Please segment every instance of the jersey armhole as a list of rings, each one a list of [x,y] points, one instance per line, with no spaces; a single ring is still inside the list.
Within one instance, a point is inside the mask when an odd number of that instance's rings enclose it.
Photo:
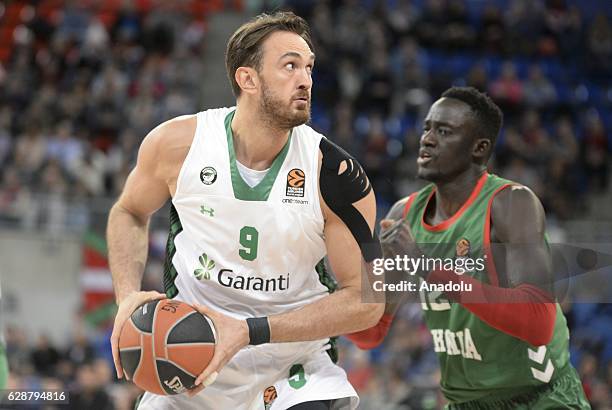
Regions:
[[[407,216],[409,212],[413,202],[416,196],[416,193],[414,193],[410,195],[409,196],[404,207],[402,215],[402,219],[406,219]]]
[[[494,257],[491,248],[491,240],[490,236],[491,230],[491,210],[493,201],[498,193],[507,188],[516,185],[511,183],[506,183],[495,190],[488,201],[485,218],[483,237],[483,245],[487,268],[487,271],[490,284],[494,286],[499,286],[499,279],[495,265]]]
[[[188,166],[190,159],[194,155],[195,147],[198,145],[204,122],[203,119],[205,112],[198,112],[196,115],[196,125],[193,138],[187,154],[184,160],[178,175],[177,177],[176,188],[174,195],[171,199],[171,202],[174,202],[174,199],[180,195],[183,176],[186,171],[185,170]]]
[[[313,162],[312,167],[315,173],[313,188],[313,198],[316,198],[316,202],[314,208],[316,218],[324,225],[325,223],[325,219],[322,208],[322,197],[320,193],[320,170],[319,163],[320,155],[322,155],[319,147],[320,143],[320,139],[319,140],[315,145],[315,153]],[[321,139],[324,138],[322,135]]]

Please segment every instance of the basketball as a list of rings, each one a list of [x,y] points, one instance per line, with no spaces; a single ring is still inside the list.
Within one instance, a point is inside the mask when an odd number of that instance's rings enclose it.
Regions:
[[[143,304],[131,316],[122,329],[119,340],[120,359],[124,371],[135,384],[146,391],[160,395],[173,395],[182,393],[192,388],[197,377],[206,367],[213,357],[216,340],[214,327],[211,320],[198,312],[188,304],[169,299],[164,299]]]

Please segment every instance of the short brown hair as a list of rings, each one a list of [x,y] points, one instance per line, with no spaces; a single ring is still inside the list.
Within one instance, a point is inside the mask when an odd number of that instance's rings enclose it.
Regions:
[[[304,39],[312,51],[314,52],[310,31],[308,24],[304,19],[291,12],[277,12],[270,15],[263,13],[255,17],[236,30],[228,42],[225,57],[227,73],[235,96],[237,97],[241,94],[241,90],[235,79],[235,73],[239,67],[251,67],[260,70],[263,54],[261,46],[267,37],[274,32],[279,31],[286,31],[296,33]]]

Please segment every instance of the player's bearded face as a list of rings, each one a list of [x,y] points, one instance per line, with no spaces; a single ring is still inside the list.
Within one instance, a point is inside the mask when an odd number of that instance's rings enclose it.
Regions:
[[[276,126],[280,128],[292,128],[303,124],[309,121],[310,117],[310,92],[306,90],[297,90],[288,97],[282,97],[261,77],[262,96],[260,102],[260,108],[263,115]],[[295,102],[301,98],[306,100],[302,102]]]

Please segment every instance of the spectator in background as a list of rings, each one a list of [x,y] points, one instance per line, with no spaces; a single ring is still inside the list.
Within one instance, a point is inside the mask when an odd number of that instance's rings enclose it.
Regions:
[[[523,85],[517,76],[515,64],[511,61],[507,61],[503,64],[501,73],[498,79],[494,81],[490,86],[489,92],[491,96],[505,113],[512,115],[517,113],[523,101]]]
[[[482,17],[482,28],[479,34],[479,43],[483,49],[490,53],[501,54],[505,52],[507,36],[505,25],[501,11],[495,4],[488,4],[484,9]]]
[[[4,163],[4,162],[11,150],[13,142],[12,139],[11,127],[12,117],[12,113],[9,107],[3,106],[0,105],[0,164]]]
[[[475,88],[482,92],[487,91],[489,81],[487,73],[485,68],[482,63],[475,63],[471,68],[468,74],[467,79],[467,85]]]
[[[69,408],[77,410],[85,409],[92,410],[111,410],[115,408],[110,396],[105,390],[106,385],[110,382],[110,374],[106,375],[96,370],[96,367],[92,363],[87,363],[80,366],[77,371],[77,380],[76,387],[70,396]]]
[[[476,38],[476,33],[474,29],[470,24],[465,2],[461,0],[449,0],[447,4],[447,8],[446,12],[448,17],[448,22],[441,34],[444,38],[444,47],[454,52],[463,49],[471,49],[474,45]]]
[[[31,360],[35,370],[39,375],[50,376],[54,374],[56,370],[56,366],[60,359],[60,355],[58,351],[51,343],[49,339],[46,335],[40,335],[36,346],[31,354]]]
[[[545,171],[544,179],[547,183],[543,185],[544,192],[542,198],[543,203],[547,209],[551,209],[555,215],[562,219],[569,219],[575,213],[582,201],[578,200],[580,197],[580,190],[577,176],[574,168],[578,154],[578,146],[570,120],[566,117],[559,120],[554,136],[550,140],[550,144],[551,158]]]
[[[341,5],[337,11],[337,20],[335,33],[335,44],[341,56],[345,56],[353,58],[359,61],[363,56],[364,49],[363,45],[367,43],[367,33],[364,27],[367,27],[369,19],[367,13],[363,8],[358,0],[343,0]]]
[[[311,29],[314,43],[317,45],[317,49],[321,48],[329,50],[333,48],[335,36],[334,29],[336,25],[334,24],[331,10],[328,2],[317,2],[313,10],[311,21]]]
[[[566,60],[576,53],[576,47],[580,46],[582,34],[582,15],[579,9],[574,6],[570,6],[565,2],[556,1],[558,2],[549,2],[545,16],[545,29],[553,37],[561,57]]]
[[[609,75],[612,69],[612,29],[608,18],[604,13],[599,13],[594,19],[587,33],[587,48],[588,54],[587,56],[591,74],[600,80],[609,79]]]
[[[54,131],[54,135],[49,139],[47,147],[47,157],[51,160],[56,160],[63,170],[71,170],[75,164],[83,155],[83,150],[82,143],[73,135],[73,127],[70,121],[64,120],[57,125]]]
[[[363,166],[368,169],[368,178],[379,187],[377,192],[386,188],[383,181],[389,178],[389,173],[390,163],[387,159],[387,149],[388,139],[384,127],[383,117],[377,114],[370,115],[369,128],[363,144],[363,151],[361,155],[363,158]]]
[[[41,129],[35,122],[27,126],[24,134],[17,138],[14,154],[14,163],[23,179],[28,182],[32,181],[34,174],[38,172],[41,168],[48,155],[48,141],[46,137],[42,135]]]
[[[442,0],[427,0],[423,9],[421,17],[416,24],[415,29],[419,42],[422,46],[440,48],[444,46],[444,39],[440,34],[440,30],[446,26],[448,22],[448,16],[446,3]]]
[[[582,161],[588,180],[591,181],[592,188],[600,192],[606,189],[609,185],[609,143],[601,119],[597,113],[591,112],[587,118],[582,147]]]
[[[394,89],[392,115],[395,117],[400,117],[407,112],[411,112],[421,116],[428,107],[430,100],[428,89],[429,83],[429,78],[424,68],[426,65],[426,59],[414,38],[410,37],[406,37],[401,39],[395,52],[391,58],[391,68],[394,77],[393,81]]]
[[[552,146],[549,134],[542,124],[541,117],[538,111],[529,108],[521,117],[520,136],[523,143],[517,151],[522,153],[523,158],[529,161],[530,165],[541,171],[541,168],[546,166],[552,155]]]
[[[332,122],[334,127],[331,133],[335,142],[348,152],[357,152],[357,140],[356,142],[353,128],[354,118],[354,113],[350,101],[342,100],[336,107],[334,113],[335,120]]]
[[[16,168],[8,166],[0,176],[0,222],[16,227],[22,225],[26,216],[30,210],[31,200],[31,195],[29,189],[22,183]]]
[[[394,5],[394,7],[389,7],[386,2],[383,3],[387,6],[386,13],[386,18],[387,24],[391,30],[394,38],[401,38],[411,33],[414,29],[416,22],[418,22],[420,18],[420,10],[412,4],[412,0],[398,0]]]
[[[379,51],[374,52],[370,60],[370,73],[365,80],[361,92],[361,97],[359,100],[359,106],[362,110],[379,114],[385,117],[389,114],[393,92],[392,76],[388,64],[388,57],[385,51]]]
[[[90,342],[82,323],[77,323],[74,328],[72,339],[72,342],[68,348],[65,355],[69,362],[79,366],[93,361],[95,354],[94,348]]]
[[[27,337],[23,329],[19,327],[8,325],[5,329],[6,352],[10,370],[14,370],[23,368],[29,365],[31,358],[31,354],[29,348],[28,349]]]
[[[353,61],[349,58],[345,58],[340,61],[340,71],[341,75],[338,75],[337,81],[338,83],[340,94],[340,98],[354,103],[362,92],[363,82],[361,75]]]
[[[83,154],[73,163],[70,170],[73,178],[81,184],[89,196],[100,196],[104,194],[105,188],[104,174],[107,161],[105,154],[88,142],[85,145]]]
[[[525,101],[527,105],[536,109],[545,109],[549,108],[555,104],[557,99],[556,91],[552,83],[544,75],[539,65],[535,64],[531,66],[530,65],[528,78],[523,85]]]
[[[533,55],[535,52],[535,41],[539,36],[541,31],[543,11],[542,2],[529,0],[515,0],[510,3],[508,8],[504,15],[504,21],[508,36],[506,43],[511,54],[526,55]]]

